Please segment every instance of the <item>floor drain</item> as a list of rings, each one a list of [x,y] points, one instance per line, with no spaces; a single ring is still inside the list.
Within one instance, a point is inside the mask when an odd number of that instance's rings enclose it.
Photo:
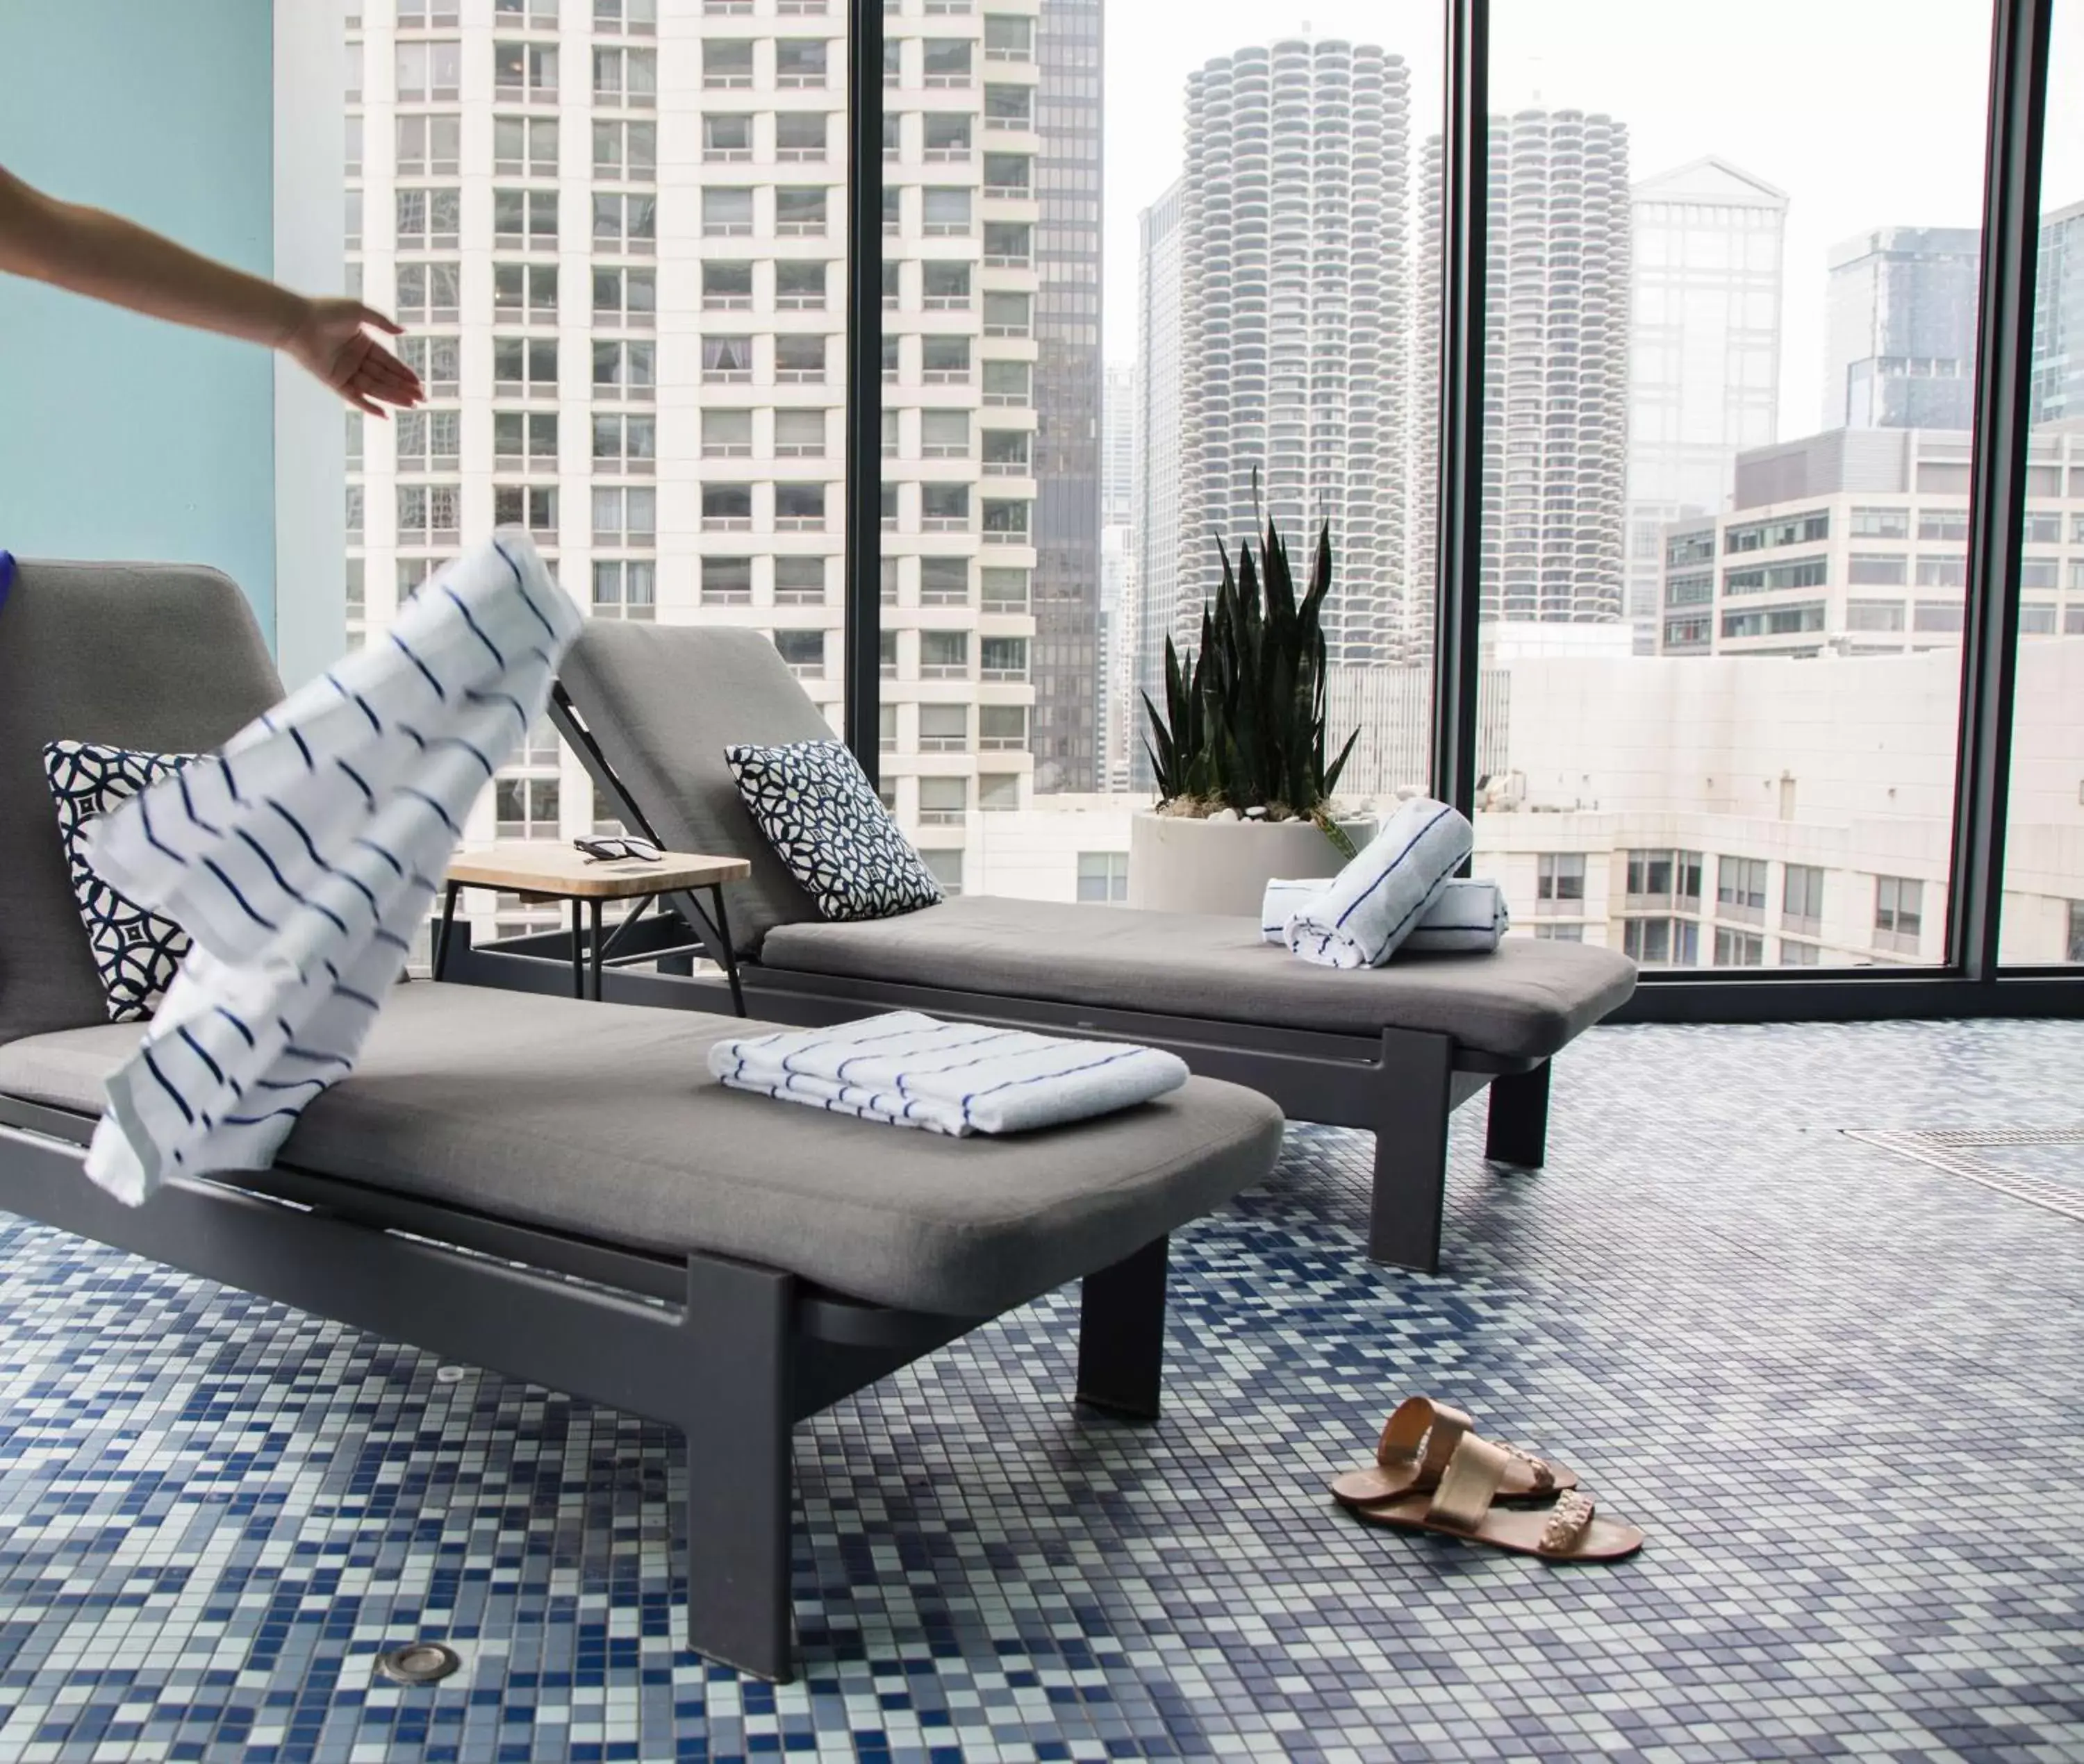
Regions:
[[[1974,1149],[2065,1144],[2080,1136],[2074,1129],[2052,1130],[2055,1137],[2028,1136],[2043,1130],[1874,1130],[1841,1129],[1849,1138],[1896,1153],[2080,1223],[2084,1223],[2084,1191],[2069,1183],[2060,1183],[1993,1165],[1973,1156]]]
[[[432,1683],[453,1674],[462,1664],[460,1655],[443,1643],[419,1642],[383,1652],[377,1656],[375,1666],[379,1675],[397,1683],[413,1686]]]

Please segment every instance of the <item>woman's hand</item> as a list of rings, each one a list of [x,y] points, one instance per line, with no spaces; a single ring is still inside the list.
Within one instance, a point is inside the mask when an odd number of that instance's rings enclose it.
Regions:
[[[277,345],[317,378],[364,412],[383,417],[383,404],[409,409],[423,401],[424,391],[416,373],[369,333],[371,327],[396,336],[402,328],[388,317],[360,302],[347,298],[323,298],[304,300],[301,315]]]

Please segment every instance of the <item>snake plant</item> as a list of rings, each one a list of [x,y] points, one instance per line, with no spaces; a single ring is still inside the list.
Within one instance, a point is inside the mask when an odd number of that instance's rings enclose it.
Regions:
[[[1165,645],[1165,710],[1142,695],[1150,726],[1147,742],[1161,808],[1189,815],[1260,810],[1270,819],[1307,819],[1319,825],[1341,852],[1351,857],[1352,846],[1331,816],[1328,801],[1358,736],[1356,728],[1334,758],[1327,758],[1327,647],[1320,621],[1333,570],[1328,522],[1319,527],[1307,590],[1298,598],[1285,541],[1270,515],[1257,557],[1248,539],[1239,543],[1235,565],[1218,539],[1222,576],[1214,601],[1204,605],[1199,643],[1189,662],[1183,663],[1169,635]]]

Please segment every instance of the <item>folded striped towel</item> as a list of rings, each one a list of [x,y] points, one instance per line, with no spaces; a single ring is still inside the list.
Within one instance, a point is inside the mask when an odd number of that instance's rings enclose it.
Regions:
[[[1502,888],[1490,879],[1455,878],[1449,880],[1400,946],[1402,953],[1489,952],[1495,950],[1511,923]],[[1271,879],[1266,885],[1260,915],[1263,941],[1285,945],[1288,920],[1330,888],[1332,878]]]
[[[1450,806],[1431,799],[1418,798],[1404,803],[1377,835],[1332,881],[1328,889],[1291,916],[1286,931],[1288,948],[1305,959],[1341,969],[1380,965],[1394,954],[1473,848],[1473,830],[1468,820]]]
[[[92,824],[88,861],[110,886],[186,929],[193,943],[133,1057],[108,1082],[109,1107],[93,1138],[87,1174],[133,1205],[173,1174],[267,1167],[308,1102],[349,1073],[386,992],[401,971],[472,802],[544,709],[557,659],[580,628],[580,616],[522,533],[510,532],[468,552],[419,590],[384,639],[352,654],[226,742]]]
[[[921,1013],[902,1011],[819,1030],[782,1031],[720,1042],[709,1050],[709,1070],[726,1085],[877,1121],[955,1136],[1018,1132],[1115,1112],[1167,1093],[1185,1082],[1188,1069],[1176,1055],[1140,1046],[1071,1039],[972,1024],[943,1022]]]

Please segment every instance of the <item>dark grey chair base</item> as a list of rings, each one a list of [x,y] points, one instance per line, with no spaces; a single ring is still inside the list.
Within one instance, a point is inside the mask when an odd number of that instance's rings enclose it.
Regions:
[[[1290,1119],[1371,1130],[1377,1144],[1367,1250],[1371,1259],[1430,1274],[1438,1271],[1449,1116],[1487,1086],[1492,1091],[1486,1156],[1525,1169],[1538,1168],[1544,1160],[1550,1062],[1505,1057],[1461,1046],[1447,1034],[1395,1029],[1366,1036],[1280,1029],[798,972],[742,962],[739,972],[748,1013],[760,1020],[816,1027],[879,1010],[911,1009],[969,1021],[1137,1042],[1175,1052],[1198,1075],[1238,1083],[1272,1098]],[[570,950],[565,934],[555,932],[475,946],[460,924],[444,976],[451,982],[545,992],[569,989]],[[731,1005],[722,976],[621,969],[606,976],[606,997],[614,1002],[718,1013]],[[637,926],[622,947],[625,959],[640,962],[649,937],[666,955],[662,967],[688,969],[684,948],[694,933],[671,912]]]
[[[688,1441],[688,1645],[708,1657],[772,1681],[793,1675],[790,1546],[793,1515],[791,1426],[991,1319],[904,1311],[841,1298],[773,1268],[697,1254],[676,1259],[634,1252],[280,1166],[228,1180],[177,1179],[139,1209],[125,1208],[85,1178],[82,1165],[95,1123],[83,1116],[0,1096],[0,1208],[315,1314],[677,1426]],[[1149,1419],[1158,1411],[1165,1309],[1166,1240],[1163,1237],[1083,1281],[1078,1398],[1112,1415]]]

